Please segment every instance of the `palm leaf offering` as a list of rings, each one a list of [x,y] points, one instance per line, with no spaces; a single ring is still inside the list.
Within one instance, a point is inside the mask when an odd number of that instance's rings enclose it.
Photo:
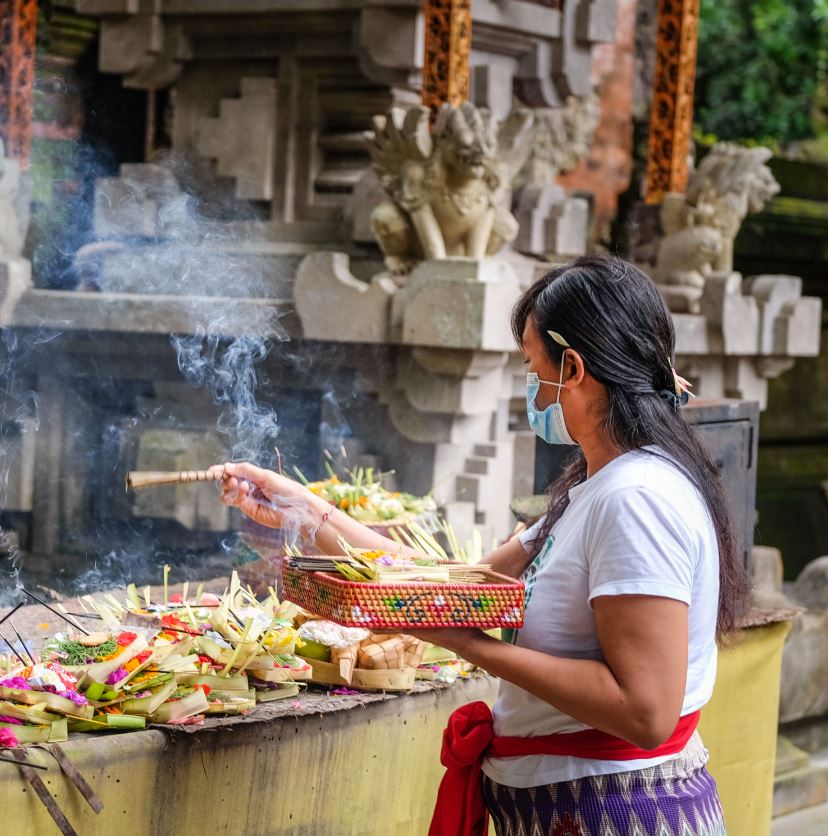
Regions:
[[[171,594],[168,567],[164,567],[162,600],[153,600],[149,587],[139,589],[131,583],[122,598],[109,593],[80,597],[72,614],[61,604],[44,605],[67,622],[68,629],[47,638],[40,657],[32,656],[24,643],[21,652],[0,656],[0,725],[5,739],[21,744],[64,741],[71,732],[142,730],[149,723],[198,723],[211,714],[246,714],[258,703],[296,696],[306,682],[381,690],[407,690],[412,687],[426,645],[411,637],[378,635],[365,628],[349,632],[334,622],[317,619],[269,589],[265,600],[258,600],[251,589],[243,587],[235,571],[222,595],[205,594],[200,586],[192,596],[186,583],[180,593]],[[486,580],[489,567],[447,560],[457,555],[456,538],[447,537],[447,550],[423,527],[414,521],[402,529],[401,540],[422,547],[414,557],[395,551],[357,549],[342,541],[342,554],[334,557],[302,555],[295,546],[288,549],[288,560],[308,576],[327,571],[362,587],[377,587],[389,583],[424,583],[433,586]],[[359,476],[366,485],[372,485],[370,472]]]
[[[163,602],[153,603],[148,589],[142,594],[131,584],[123,601],[110,594],[79,599],[81,612],[69,614],[60,605],[52,612],[62,616],[73,629],[53,635],[43,646],[42,657],[0,656],[0,728],[8,729],[18,744],[64,740],[68,731],[100,731],[144,728],[147,722],[165,723],[196,722],[205,714],[236,714],[248,712],[259,701],[278,699],[299,693],[295,681],[309,679],[312,666],[294,654],[297,632],[292,623],[298,608],[278,600],[273,589],[263,603],[242,586],[234,572],[223,596],[203,595],[200,589],[192,600],[186,583],[182,594],[171,595],[165,566]],[[94,632],[75,626],[86,619],[97,626]]]
[[[483,552],[482,538],[478,529],[472,529],[471,541],[461,545],[454,527],[442,518],[432,532],[416,520],[411,520],[400,526],[391,528],[388,535],[401,544],[417,550],[428,556],[442,560],[471,564],[478,564],[482,560]],[[445,542],[444,547],[434,534],[440,534]]]
[[[343,479],[335,473],[327,464],[329,477],[318,481],[308,481],[301,472],[295,468],[296,475],[311,491],[358,521],[368,525],[395,522],[402,524],[413,519],[434,514],[436,510],[436,503],[431,495],[419,496],[410,493],[388,490],[382,484],[381,475],[370,468],[357,467],[346,472]]]

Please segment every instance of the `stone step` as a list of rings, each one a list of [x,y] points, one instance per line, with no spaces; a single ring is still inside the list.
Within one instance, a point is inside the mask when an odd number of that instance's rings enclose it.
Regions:
[[[497,457],[497,444],[491,443],[486,444],[475,444],[473,450],[473,454],[480,457],[493,458]]]
[[[456,499],[460,501],[473,503],[476,507],[480,506],[482,499],[482,486],[480,476],[467,474],[457,475],[455,480],[456,492]]]
[[[498,494],[502,487],[494,482],[496,481],[485,475],[470,473],[464,473],[456,477],[455,482],[456,500],[460,501],[473,502],[478,510],[492,507],[498,498]],[[481,523],[485,521],[476,515],[476,522]]]
[[[314,184],[317,189],[321,191],[326,191],[348,190],[352,189],[360,179],[364,172],[361,168],[357,168],[351,163],[340,168],[331,166],[331,167],[323,170],[315,179]]]
[[[465,462],[465,472],[471,474],[484,475],[488,475],[492,463],[491,459],[479,456],[469,456]]]
[[[319,136],[318,143],[323,150],[344,153],[367,155],[368,151],[364,132],[345,132],[343,133],[335,133]]]
[[[828,831],[828,803],[825,803],[794,812],[774,819],[771,826],[771,836],[824,836]]]
[[[808,752],[798,747],[787,738],[781,735],[777,738],[777,744],[775,764],[775,775],[778,776],[808,767],[811,761],[811,757]]]
[[[828,767],[811,765],[806,767],[793,770],[776,776],[774,783],[773,810],[773,816],[776,817],[809,807],[821,804],[828,801]]]

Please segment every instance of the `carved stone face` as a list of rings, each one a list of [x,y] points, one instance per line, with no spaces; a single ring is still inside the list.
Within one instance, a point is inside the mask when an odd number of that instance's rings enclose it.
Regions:
[[[748,193],[749,207],[750,212],[759,212],[764,206],[766,202],[780,191],[780,185],[775,179],[770,169],[765,166],[760,166],[755,171],[750,183],[750,188]]]
[[[400,189],[403,200],[412,200],[417,198],[423,191],[424,187],[425,171],[424,166],[420,163],[407,162],[402,167],[400,174]]]
[[[722,241],[720,233],[715,228],[705,227],[696,227],[695,230],[697,243],[699,254],[707,260],[713,261],[722,252]]]
[[[493,155],[489,154],[477,141],[467,146],[451,145],[450,164],[466,173],[469,178],[478,179],[483,179],[493,160]]]

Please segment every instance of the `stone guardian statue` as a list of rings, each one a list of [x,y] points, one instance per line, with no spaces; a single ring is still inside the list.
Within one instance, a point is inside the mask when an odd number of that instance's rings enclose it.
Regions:
[[[660,213],[661,226],[665,234],[659,245],[654,275],[673,311],[697,312],[707,279],[714,273],[730,274],[733,270],[733,248],[735,239],[747,214],[760,211],[769,199],[779,192],[780,187],[766,163],[772,156],[771,150],[764,147],[743,147],[732,143],[722,142],[715,145],[690,175],[686,194],[671,193],[665,196]]]
[[[430,111],[421,105],[405,110],[397,108],[374,118],[374,131],[367,136],[374,169],[390,199],[376,206],[371,217],[371,228],[383,252],[389,272],[398,276],[406,274],[420,261],[463,255],[477,260],[494,253],[517,237],[518,225],[510,210],[512,182],[526,161],[532,141],[533,113],[525,109],[514,110],[501,125],[484,109],[465,101],[461,106],[442,105],[431,132],[429,128]]]

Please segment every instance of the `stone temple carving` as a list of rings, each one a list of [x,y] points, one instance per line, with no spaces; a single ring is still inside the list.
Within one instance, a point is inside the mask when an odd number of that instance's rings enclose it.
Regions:
[[[589,203],[582,197],[571,195],[556,182],[557,175],[572,171],[588,152],[600,118],[599,98],[594,93],[584,97],[569,96],[564,107],[535,109],[535,129],[529,157],[514,184],[514,212],[519,224],[519,231],[513,247],[521,253],[542,258],[575,257],[586,253],[590,213]]]
[[[487,110],[466,102],[459,106],[444,105],[438,113],[433,131],[429,132],[429,109],[419,106],[406,110],[393,108],[387,115],[375,117],[373,134],[369,135],[369,147],[375,172],[391,200],[379,204],[371,215],[371,228],[384,253],[387,269],[394,275],[407,274],[418,261],[458,256],[480,259],[494,253],[517,236],[518,224],[510,210],[512,182],[526,161],[532,141],[533,114],[529,110],[517,109],[500,125]]]
[[[600,100],[595,92],[583,97],[569,96],[562,108],[534,108],[535,122],[535,131],[529,156],[518,178],[518,183],[553,184],[557,175],[572,171],[589,151],[595,131],[600,121]]]
[[[770,149],[762,147],[747,148],[728,143],[717,143],[690,176],[686,195],[667,194],[661,206],[661,223],[665,236],[659,246],[654,275],[661,285],[672,310],[698,312],[705,284],[713,272],[730,274],[733,269],[733,244],[742,222],[748,213],[760,211],[768,200],[779,192],[780,187],[766,163],[772,155]]]

